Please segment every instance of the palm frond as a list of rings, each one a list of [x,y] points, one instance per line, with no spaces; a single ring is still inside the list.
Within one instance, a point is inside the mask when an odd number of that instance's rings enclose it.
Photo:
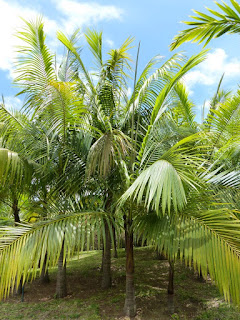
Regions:
[[[171,260],[180,257],[180,261],[185,260],[186,265],[192,267],[200,273],[201,272],[205,278],[209,274],[225,297],[228,302],[232,301],[238,304],[240,303],[240,283],[239,279],[240,265],[240,253],[239,249],[240,241],[240,235],[239,230],[240,222],[232,211],[214,203],[212,208],[206,208],[203,203],[205,198],[200,199],[198,195],[194,200],[195,202],[194,206],[187,206],[182,213],[177,216],[167,216],[161,217],[151,213],[137,218],[136,222],[139,233],[144,239],[147,239],[161,251],[164,250]]]
[[[103,178],[107,176],[110,172],[112,168],[128,154],[131,148],[130,140],[124,133],[116,129],[111,132],[107,132],[102,135],[91,147],[88,157],[87,162],[87,178],[96,172],[98,172],[99,176]]]
[[[95,238],[99,242],[104,237],[104,226],[103,219],[110,224],[105,214],[100,212],[81,212],[79,213],[71,213],[61,216],[59,216],[52,220],[32,225],[20,225],[17,227],[4,227],[0,228],[0,268],[1,274],[0,285],[1,283],[0,296],[1,299],[7,297],[14,288],[16,281],[17,285],[22,277],[24,283],[35,278],[39,270],[42,270],[46,252],[47,256],[46,266],[54,266],[57,262],[63,245],[64,248],[64,260],[85,249],[94,248]]]
[[[193,109],[194,105],[191,100],[190,102],[189,95],[183,82],[178,82],[176,86],[175,85],[174,90],[177,96],[177,103],[176,101],[177,106],[176,106],[174,111],[176,112],[176,108],[177,108],[181,117],[182,117],[184,122],[191,128],[196,128],[196,125],[194,121],[195,115],[194,111]]]
[[[15,181],[16,186],[21,179],[22,177],[23,166],[23,163],[16,152],[14,152],[5,148],[0,148],[0,181],[3,187],[5,185],[6,181],[11,182]]]
[[[75,56],[71,53],[71,51],[67,49],[67,52],[62,61],[59,68],[58,73],[58,77],[60,81],[65,82],[72,82],[77,80],[80,81],[78,74],[78,68],[76,65],[76,60]],[[70,39],[71,43],[74,45],[75,45],[78,39],[79,35],[79,29],[77,29],[73,34]]]
[[[98,32],[94,30],[87,29],[87,30],[84,34],[91,51],[94,56],[98,67],[102,68],[102,32]]]
[[[196,15],[190,17],[194,20],[190,21],[182,21],[186,24],[191,27],[182,31],[178,35],[174,37],[173,41],[170,47],[172,51],[173,50],[178,47],[185,42],[191,41],[193,42],[204,43],[205,47],[211,39],[220,37],[224,34],[229,33],[240,33],[240,6],[238,2],[234,0],[230,0],[233,7],[232,8],[224,2],[215,2],[220,9],[220,11],[217,11],[207,8],[208,12],[212,15],[210,15],[194,10],[193,11]]]
[[[198,135],[193,135],[182,140],[164,153],[162,155],[159,159],[155,161],[147,167],[143,166],[143,170],[122,197],[120,202],[123,202],[130,198],[134,201],[136,199],[138,204],[143,202],[148,210],[154,210],[160,215],[160,211],[164,214],[167,208],[169,214],[172,210],[178,212],[183,209],[187,202],[186,192],[188,188],[196,189],[199,184],[199,180],[196,173],[202,170],[200,167],[203,160],[198,154],[199,152],[198,148],[187,146],[187,143],[192,142],[197,139]]]
[[[36,100],[39,95],[44,95],[43,91],[48,85],[50,81],[55,79],[56,77],[54,70],[54,60],[53,56],[50,52],[45,43],[45,35],[43,29],[43,23],[40,17],[36,21],[30,22],[23,20],[25,22],[25,26],[22,31],[17,33],[17,37],[23,41],[24,45],[19,46],[18,51],[19,55],[17,60],[15,72],[16,72],[16,77],[14,81],[19,87],[24,89],[18,94],[27,93],[26,102],[27,105]]]
[[[83,78],[84,76],[85,81],[82,81],[86,83],[91,91],[95,92],[95,88],[90,75],[85,66],[82,60],[79,52],[79,48],[76,47],[75,43],[66,37],[62,32],[58,32],[57,35],[57,37],[70,52],[75,56],[76,60],[78,63],[79,69],[82,73]]]
[[[168,107],[167,99],[169,95],[169,94],[174,87],[185,74],[194,67],[203,61],[206,57],[207,50],[204,51],[201,51],[200,53],[189,58],[188,60],[173,77],[169,82],[161,91],[155,101],[155,103],[154,107],[152,111],[151,117],[147,132],[144,138],[138,158],[141,159],[146,143],[152,127],[154,124],[154,122],[158,120]]]

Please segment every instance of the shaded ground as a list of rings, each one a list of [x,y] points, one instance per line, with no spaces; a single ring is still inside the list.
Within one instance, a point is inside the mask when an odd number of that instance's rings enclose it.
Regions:
[[[101,253],[96,251],[83,253],[80,258],[70,261],[67,266],[68,284],[69,295],[64,299],[60,300],[54,298],[56,279],[56,269],[50,270],[51,284],[41,285],[38,280],[25,286],[25,292],[24,303],[20,302],[20,297],[11,297],[5,302],[0,303],[0,319],[6,320],[17,319],[34,319],[38,320],[43,319],[119,320],[128,319],[123,317],[122,310],[124,303],[125,279],[125,259],[124,250],[119,250],[119,259],[113,259],[113,287],[105,292],[100,288],[101,280],[100,268],[101,260]],[[175,279],[175,295],[169,300],[167,293],[168,261],[157,260],[155,252],[148,248],[136,248],[135,253],[136,275],[136,292],[137,314],[136,320],[148,320],[191,319],[200,320],[204,319],[219,320],[240,320],[240,315],[235,307],[230,307],[224,303],[215,286],[209,283],[199,281],[194,273],[179,263],[176,264]]]

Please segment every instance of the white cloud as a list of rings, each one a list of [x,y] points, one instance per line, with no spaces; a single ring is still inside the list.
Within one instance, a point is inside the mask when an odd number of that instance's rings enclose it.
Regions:
[[[195,70],[189,72],[184,78],[185,83],[187,87],[191,92],[195,85],[199,84],[209,86],[214,85],[218,83],[223,73],[225,73],[224,78],[228,80],[233,80],[238,78],[240,81],[240,61],[236,58],[229,58],[225,51],[221,48],[216,48],[212,53],[208,53],[206,60],[199,65]]]
[[[117,19],[121,19],[123,13],[122,9],[118,8],[113,5],[103,5],[93,2],[78,2],[71,0],[52,0],[57,10],[56,13],[56,20],[49,19],[48,17],[44,17],[44,29],[48,37],[47,40],[50,47],[56,52],[59,45],[59,43],[56,37],[56,32],[59,28],[70,34],[79,26],[95,24],[99,21]],[[16,55],[16,46],[20,44],[20,42],[14,35],[21,27],[23,23],[20,17],[22,17],[26,20],[34,20],[39,14],[40,12],[23,5],[23,2],[19,0],[0,0],[0,18],[1,42],[2,44],[0,52],[0,69],[9,72],[9,77],[13,78],[13,62]],[[106,41],[110,47],[114,44],[110,39]]]
[[[78,27],[85,25],[90,25],[95,24],[100,21],[109,21],[115,19],[120,20],[123,14],[123,10],[113,5],[101,5],[95,2],[79,2],[72,0],[52,0],[56,5],[56,7],[61,14],[67,18],[62,20],[62,26],[67,33],[71,33]]]
[[[23,25],[23,21],[19,18],[22,17],[26,20],[30,20],[34,19],[38,16],[38,12],[28,8],[22,6],[16,2],[11,2],[0,0],[0,20],[1,40],[2,45],[0,52],[0,69],[5,71],[9,71],[9,76],[12,77],[12,73],[13,63],[15,56],[16,46],[21,43],[15,35],[17,31]],[[57,28],[57,24],[55,21],[45,18],[44,17],[45,26],[45,30],[51,37],[54,33],[54,37]]]
[[[23,104],[22,100],[17,97],[10,96],[6,96],[5,98],[4,96],[4,101],[5,105],[8,110],[20,110]]]
[[[115,44],[113,40],[109,39],[106,39],[105,42],[107,46],[111,49],[114,48]]]

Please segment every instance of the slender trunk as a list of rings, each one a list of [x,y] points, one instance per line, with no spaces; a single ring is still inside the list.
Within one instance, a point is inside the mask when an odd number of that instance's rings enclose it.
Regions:
[[[101,265],[100,272],[102,273],[103,272],[103,268],[104,254],[104,248],[102,248],[102,256]]]
[[[15,226],[17,226],[19,222],[20,224],[20,219],[19,214],[20,210],[18,206],[18,202],[17,198],[14,198],[13,200],[12,207],[13,217],[14,215]],[[22,278],[22,276],[18,285],[17,284],[17,280],[16,278],[15,293],[17,295],[21,295],[23,293]]]
[[[113,234],[114,248],[114,258],[118,258],[117,246],[116,231],[114,224],[112,227],[113,229]],[[114,220],[115,222],[115,217]]]
[[[102,268],[102,283],[101,285],[103,289],[105,289],[110,288],[112,284],[111,273],[111,238],[110,234],[109,225],[106,219],[104,220],[105,234],[105,241],[103,244]],[[106,203],[105,208],[106,212],[111,213],[111,208],[113,196],[112,192],[109,190],[105,193],[106,199]]]
[[[103,252],[102,263],[102,288],[105,289],[110,288],[112,283],[111,276],[111,240],[109,226],[106,220],[105,221],[104,225],[105,227],[105,240]]]
[[[46,252],[45,258],[43,264],[43,265],[40,276],[40,282],[43,284],[49,283],[50,281],[49,275],[48,273],[48,269],[46,267],[47,258],[47,254]]]
[[[205,278],[204,280],[201,270],[200,271],[198,275],[198,281],[201,282],[205,282]]]
[[[66,274],[66,259],[64,262],[64,243],[63,241],[62,247],[59,258],[58,263],[57,284],[56,282],[56,298],[62,298],[66,296],[67,294]]]
[[[14,198],[12,206],[13,213],[15,224],[16,226],[18,222],[19,224],[20,222],[19,212],[20,210],[18,206],[18,200],[15,198]]]
[[[169,261],[169,275],[168,292],[168,310],[170,314],[173,314],[175,312],[174,299],[174,262],[170,260]]]
[[[125,242],[125,253],[127,250],[127,218],[125,214],[123,216],[124,224],[124,228]]]
[[[15,289],[14,294],[17,295],[22,295],[23,291],[22,278],[21,276],[20,282],[17,286],[17,280],[16,278]]]
[[[125,299],[124,312],[126,316],[130,317],[134,317],[136,314],[135,291],[134,293],[134,263],[133,242],[133,232],[131,227],[132,225],[132,220],[129,216],[128,222],[126,219],[126,228],[125,232],[126,236],[126,295]]]
[[[169,277],[168,290],[168,294],[170,295],[174,294],[174,262],[169,260]]]

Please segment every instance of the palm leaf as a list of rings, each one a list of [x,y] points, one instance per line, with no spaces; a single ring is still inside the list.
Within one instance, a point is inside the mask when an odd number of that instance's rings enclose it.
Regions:
[[[187,202],[186,191],[189,187],[194,189],[198,186],[199,182],[197,175],[201,170],[201,166],[203,159],[198,155],[199,151],[198,147],[189,147],[186,145],[190,142],[196,141],[199,137],[198,135],[193,135],[182,140],[164,153],[162,155],[158,160],[156,160],[146,168],[146,164],[141,168],[143,170],[122,197],[121,202],[125,201],[129,198],[136,200],[139,204],[143,202],[148,210],[155,210],[159,215],[160,211],[164,214],[167,208],[168,214],[172,209],[176,212],[181,211]]]
[[[19,87],[24,89],[18,94],[27,93],[26,101],[26,105],[31,105],[33,101],[35,101],[38,96],[44,94],[43,91],[48,85],[50,81],[56,78],[54,70],[54,61],[53,56],[50,52],[45,43],[45,35],[43,29],[43,23],[40,17],[33,22],[28,22],[24,20],[25,26],[22,31],[17,33],[17,37],[23,41],[25,45],[19,46],[18,51],[19,54],[16,65],[16,77],[14,81]]]
[[[169,94],[174,87],[185,74],[195,66],[202,62],[206,57],[206,55],[207,51],[203,51],[198,54],[194,55],[190,58],[188,60],[181,68],[173,77],[169,83],[162,89],[155,101],[155,104],[151,114],[151,117],[150,122],[148,126],[147,132],[144,138],[139,154],[138,159],[140,160],[142,156],[148,138],[153,125],[158,120],[168,107],[167,99],[169,95]]]
[[[29,280],[33,280],[37,275],[38,271],[42,270],[46,252],[47,256],[46,267],[56,265],[63,245],[64,247],[64,259],[76,254],[85,249],[94,248],[94,235],[95,233],[99,242],[104,235],[104,226],[103,219],[110,223],[104,213],[98,212],[81,212],[79,213],[71,213],[61,216],[49,221],[39,223],[31,226],[27,225],[20,225],[17,227],[4,227],[0,228],[0,265],[1,277],[0,282],[1,286],[0,293],[0,299],[7,297],[14,288],[15,282],[19,283],[21,276],[24,283]]]
[[[205,47],[211,39],[219,37],[224,34],[229,33],[240,33],[240,6],[238,2],[234,0],[230,0],[233,8],[223,2],[216,2],[217,6],[222,10],[220,12],[207,8],[208,12],[213,15],[210,16],[201,12],[193,10],[196,15],[191,17],[194,21],[185,21],[183,22],[191,27],[180,32],[173,40],[171,47],[171,51],[178,47],[185,42],[191,41],[201,43],[205,42]]]
[[[161,217],[154,214],[150,214],[140,217],[136,221],[139,232],[143,239],[147,239],[156,246],[159,251],[164,250],[171,260],[180,257],[180,261],[185,260],[186,265],[192,267],[200,273],[200,270],[205,278],[208,274],[208,272],[223,294],[228,302],[232,301],[238,304],[240,303],[240,283],[239,279],[240,265],[240,234],[239,230],[240,222],[236,217],[233,212],[225,208],[220,204],[217,208],[215,203],[213,208],[204,206],[204,197],[195,196],[194,199],[194,205],[185,208],[183,212],[177,216],[167,216]]]

